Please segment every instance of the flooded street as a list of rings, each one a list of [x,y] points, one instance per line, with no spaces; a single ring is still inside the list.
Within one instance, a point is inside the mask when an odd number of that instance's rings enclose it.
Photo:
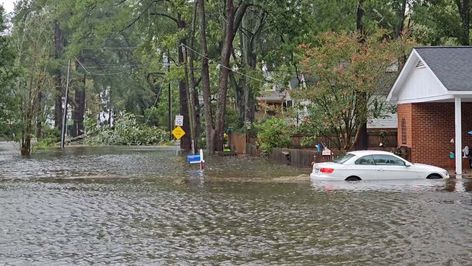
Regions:
[[[383,265],[470,265],[472,260],[472,182],[465,180],[431,180],[397,183],[362,182],[352,183],[268,182],[271,178],[306,175],[310,170],[270,164],[263,159],[227,157],[209,158],[205,172],[199,171],[196,165],[189,167],[173,148],[99,147],[92,148],[76,147],[67,148],[65,152],[58,150],[38,152],[30,158],[21,158],[11,143],[0,143],[0,262],[7,265],[124,264],[217,264],[230,265],[234,264]]]

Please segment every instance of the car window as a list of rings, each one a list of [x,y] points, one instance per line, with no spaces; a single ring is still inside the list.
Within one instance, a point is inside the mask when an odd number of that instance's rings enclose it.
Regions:
[[[345,154],[345,155],[334,160],[335,163],[343,164],[350,159],[356,155],[349,153]]]
[[[374,155],[374,161],[376,165],[390,165],[403,166],[406,164],[402,160],[390,155]]]
[[[375,165],[373,156],[371,155],[367,155],[369,156],[364,156],[356,160],[355,163],[357,165]]]

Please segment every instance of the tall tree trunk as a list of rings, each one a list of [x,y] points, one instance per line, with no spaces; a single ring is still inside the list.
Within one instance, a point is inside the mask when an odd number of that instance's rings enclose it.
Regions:
[[[199,101],[199,95],[198,90],[195,86],[192,92],[193,101],[194,109],[194,122],[195,120],[194,128],[195,136],[194,143],[194,147],[197,152],[199,148],[200,150],[200,146],[199,141],[201,137],[201,117],[200,115],[201,111]]]
[[[246,110],[248,99],[247,97],[249,93],[250,87],[246,76],[241,76],[241,81],[239,84],[236,80],[236,77],[232,78],[235,80],[233,83],[235,87],[236,97],[236,102],[237,110],[239,114],[239,126],[244,126],[246,121]],[[248,17],[249,16],[245,15],[242,21],[241,27],[245,29],[246,33],[241,29],[239,32],[239,37],[241,52],[241,66],[240,71],[246,73],[249,68],[248,63],[248,55],[251,51],[249,50],[253,48],[249,44],[250,40],[254,36],[247,36],[250,34],[252,35],[252,32],[249,32],[248,26]]]
[[[188,97],[187,90],[188,90],[185,77],[182,77],[178,83],[179,88],[180,108],[180,115],[182,115],[184,119],[183,124],[183,130],[185,131],[185,135],[180,139],[180,148],[187,152],[191,150],[190,122],[189,119]],[[178,59],[179,65],[185,65],[185,59],[183,51],[179,43],[178,50]],[[185,28],[185,22],[180,19],[179,28]],[[180,43],[186,44],[186,42],[183,38]]]
[[[399,0],[400,2],[396,14],[397,12],[397,21],[394,30],[395,38],[399,38],[401,35],[403,31],[405,18],[405,13],[407,4],[407,0]]]
[[[232,43],[236,32],[240,24],[248,5],[244,3],[240,3],[236,9],[234,6],[233,0],[226,0],[226,18],[224,34],[223,45],[221,52],[220,70],[219,79],[219,90],[216,117],[215,144],[215,151],[222,152],[224,143],[224,128],[225,124],[224,117],[226,110],[226,100],[228,85],[229,73],[231,68],[229,63],[233,47]]]
[[[250,28],[251,30],[249,34],[242,34],[241,39],[241,43],[243,58],[243,62],[244,68],[242,69],[253,71],[256,69],[257,60],[256,47],[257,40],[263,27],[266,16],[265,11],[261,10],[256,14],[251,11],[252,17],[247,14],[242,18],[242,26],[246,31]],[[254,122],[255,110],[255,94],[254,89],[249,80],[246,76],[244,76],[243,91],[243,118],[244,116],[243,124],[248,125],[252,124]]]
[[[21,146],[20,151],[22,156],[27,156],[31,155],[32,149],[32,145],[31,141],[33,136],[33,128],[34,110],[35,102],[33,96],[33,82],[34,80],[32,76],[31,76],[26,84],[28,91],[28,95],[26,99],[24,99],[23,106],[23,123],[24,125],[22,129],[21,138]],[[33,71],[30,75],[33,75]]]
[[[362,106],[359,110],[360,114],[360,120],[357,122],[360,124],[354,140],[354,147],[358,150],[366,150],[368,147],[368,143],[367,120],[367,96],[366,92],[359,92],[357,96],[361,99],[359,101]],[[365,14],[364,7],[364,0],[359,0],[357,10],[356,28],[360,36],[359,40],[360,44],[364,42],[364,29],[363,18]]]
[[[206,25],[205,4],[204,6],[205,0],[198,0],[198,13],[200,20],[200,37],[202,59],[201,66],[202,89],[204,108],[205,125],[206,141],[206,146],[207,150],[210,154],[214,154],[214,135],[215,133],[212,115],[211,100],[211,94],[209,73],[208,52],[206,36]]]
[[[231,72],[230,75],[231,84],[233,85],[235,93],[235,100],[236,110],[238,114],[238,126],[242,126],[244,125],[245,117],[245,102],[244,93],[245,95],[244,86],[244,77],[242,77],[240,82],[238,82],[238,80],[236,76]],[[244,66],[243,64],[239,71],[244,71]]]
[[[41,111],[42,105],[44,98],[44,94],[39,89],[37,96],[38,105],[37,103],[35,107],[36,119],[36,136],[38,139],[42,137],[42,124]]]
[[[31,155],[32,149],[31,151],[32,146],[31,142],[32,136],[30,132],[31,132],[31,126],[28,124],[26,124],[26,125],[22,132],[21,145],[20,151],[22,156],[27,156]]]
[[[462,45],[469,45],[470,43],[470,32],[469,34],[470,26],[470,1],[468,0],[457,0],[455,1],[457,5],[459,10],[459,14],[461,18],[462,26],[462,32],[460,37],[460,41]]]
[[[364,32],[364,27],[363,20],[365,12],[364,7],[364,1],[366,0],[359,0],[358,3],[357,7],[356,22],[356,29],[359,34],[363,35],[365,31]]]
[[[216,119],[215,142],[215,151],[223,151],[224,139],[224,117],[226,109],[226,100],[230,67],[229,63],[232,49],[232,43],[234,36],[233,28],[234,22],[234,6],[232,0],[226,0],[226,21],[224,33],[224,37],[223,46],[221,52],[221,59],[220,64],[218,100],[217,104]]]
[[[72,114],[73,120],[73,131],[71,135],[74,137],[82,135],[84,132],[84,126],[85,104],[85,91],[86,75],[84,75],[82,84],[78,84],[75,89],[74,104],[74,109]]]
[[[200,124],[198,102],[198,91],[196,87],[196,82],[194,68],[194,60],[195,56],[194,52],[195,48],[194,45],[195,41],[196,25],[198,2],[195,2],[194,6],[194,10],[192,18],[192,22],[191,31],[190,41],[189,45],[191,49],[187,51],[189,56],[186,56],[186,60],[188,57],[189,81],[189,106],[191,118],[191,128],[194,152],[198,151],[198,141],[200,137]]]
[[[60,132],[62,127],[62,99],[63,95],[62,78],[62,73],[60,68],[58,67],[55,71],[53,79],[54,80],[55,92],[54,103],[55,101],[54,108],[54,125]],[[56,20],[54,23],[54,43],[55,47],[54,52],[54,59],[59,60],[62,54],[64,46],[64,39],[62,30],[61,30],[59,22]]]

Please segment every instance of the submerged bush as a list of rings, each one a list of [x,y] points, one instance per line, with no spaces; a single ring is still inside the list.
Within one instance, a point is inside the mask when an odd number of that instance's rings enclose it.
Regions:
[[[144,124],[139,124],[133,114],[125,113],[117,118],[113,127],[109,127],[107,126],[98,128],[96,125],[90,125],[90,129],[87,133],[87,143],[92,144],[121,145],[151,145],[164,143],[168,136],[168,133],[164,130],[160,128],[148,126]]]

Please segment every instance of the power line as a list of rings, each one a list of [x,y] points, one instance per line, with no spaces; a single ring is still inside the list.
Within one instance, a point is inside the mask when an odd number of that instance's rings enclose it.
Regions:
[[[98,64],[95,66],[88,66],[85,68],[89,69],[93,69],[111,67],[147,67],[151,65],[151,63],[141,64],[142,63],[130,64],[121,64],[117,63],[115,64]],[[171,62],[170,65],[179,65],[181,64]]]
[[[106,76],[119,75],[124,73],[127,71],[123,71],[112,73],[96,73],[90,72],[75,56],[75,61],[82,67],[87,74],[95,76]]]
[[[270,81],[259,79],[246,74],[223,65],[219,64],[218,65],[229,70],[233,72],[249,78],[260,82],[266,83],[270,83]],[[180,46],[183,46],[194,52],[202,57],[207,59],[210,62],[216,63],[215,61],[202,54],[190,47],[182,43],[181,42]]]
[[[218,63],[219,66],[229,70],[234,73],[241,75],[256,81],[264,83],[271,83],[270,81],[257,78],[241,72],[238,70],[233,69],[229,67],[222,65]],[[79,65],[83,68],[86,73],[92,75],[100,76],[117,75],[123,73],[127,71],[122,71],[114,73],[93,73],[88,70],[76,57],[75,59]],[[209,62],[216,63],[214,60],[206,56],[205,56],[194,49],[182,43],[179,45],[188,49],[199,55],[204,58],[208,59]],[[125,65],[121,64],[107,64],[103,66],[149,66],[149,64],[129,64]],[[171,63],[176,65],[178,65],[175,63]]]
[[[77,58],[76,56],[75,59],[80,66],[88,73],[90,73],[90,70],[89,72],[87,68],[85,68],[85,67]]]
[[[98,50],[102,49],[117,50],[122,50],[135,49],[140,47],[138,46],[127,46],[113,47],[101,46],[103,47],[98,47],[94,48],[90,47],[83,47],[80,49],[85,50]]]

